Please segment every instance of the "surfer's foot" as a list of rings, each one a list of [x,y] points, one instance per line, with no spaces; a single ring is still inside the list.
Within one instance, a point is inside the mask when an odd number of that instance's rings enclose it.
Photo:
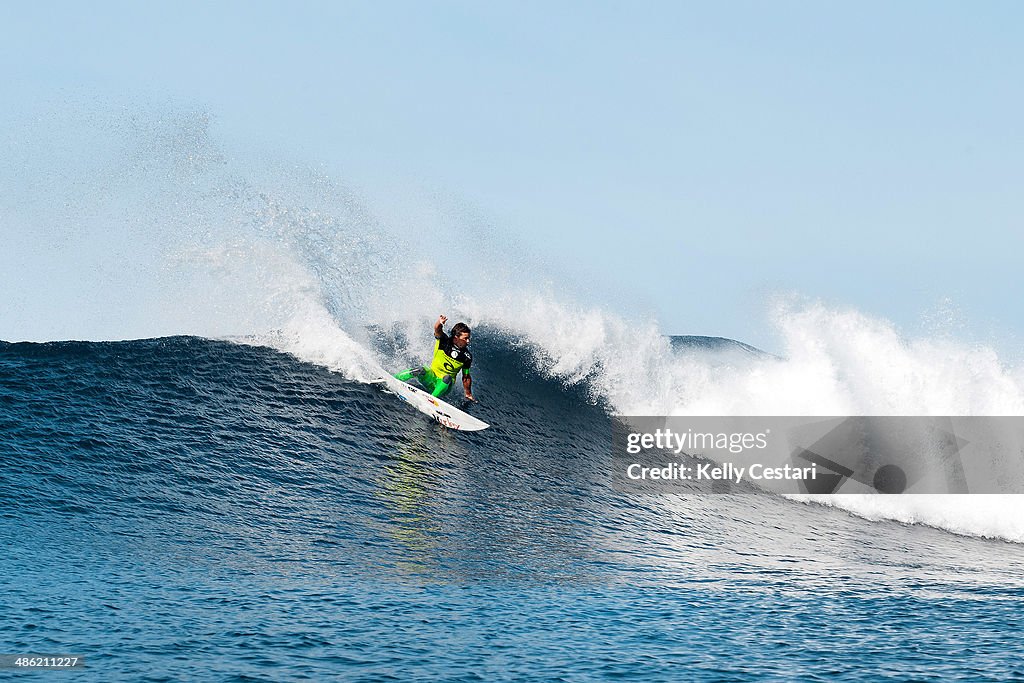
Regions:
[[[424,374],[424,370],[421,368],[411,368],[394,375],[395,378],[401,381],[406,382],[415,377],[420,377]]]

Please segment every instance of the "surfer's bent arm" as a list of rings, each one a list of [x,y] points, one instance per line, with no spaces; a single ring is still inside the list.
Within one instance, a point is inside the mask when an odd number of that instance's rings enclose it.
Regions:
[[[442,338],[444,335],[443,326],[447,319],[444,315],[440,315],[434,325],[434,337],[438,339]]]
[[[471,401],[476,401],[472,394],[471,387],[471,380],[470,376],[467,372],[463,371],[462,375],[463,379],[463,385],[466,398]]]

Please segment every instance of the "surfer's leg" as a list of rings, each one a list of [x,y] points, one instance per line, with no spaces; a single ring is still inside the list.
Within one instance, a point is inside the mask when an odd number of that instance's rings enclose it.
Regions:
[[[437,381],[432,391],[432,395],[437,398],[441,398],[451,390],[452,384],[454,377],[446,375]]]
[[[433,371],[426,367],[419,370],[416,376],[419,384],[428,392],[433,392],[440,381],[434,373]]]

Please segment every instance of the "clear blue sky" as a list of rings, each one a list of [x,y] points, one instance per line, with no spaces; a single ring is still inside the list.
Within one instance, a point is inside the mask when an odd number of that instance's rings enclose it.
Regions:
[[[0,75],[8,109],[67,90],[104,97],[155,98],[209,111],[224,138],[274,145],[368,188],[418,181],[460,197],[524,242],[533,243],[575,273],[656,312],[666,332],[723,335],[759,343],[762,302],[773,291],[794,291],[883,316],[913,332],[922,316],[948,296],[976,328],[1014,336],[1023,330],[1021,255],[1024,251],[1024,5],[1017,2],[926,2],[530,3],[82,2],[3,3],[0,9]]]

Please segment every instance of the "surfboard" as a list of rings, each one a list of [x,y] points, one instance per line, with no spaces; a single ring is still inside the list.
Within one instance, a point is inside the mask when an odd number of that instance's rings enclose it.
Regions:
[[[412,385],[401,381],[389,375],[381,376],[377,381],[382,383],[402,400],[418,410],[432,418],[447,428],[465,431],[476,431],[488,428],[488,424]]]

